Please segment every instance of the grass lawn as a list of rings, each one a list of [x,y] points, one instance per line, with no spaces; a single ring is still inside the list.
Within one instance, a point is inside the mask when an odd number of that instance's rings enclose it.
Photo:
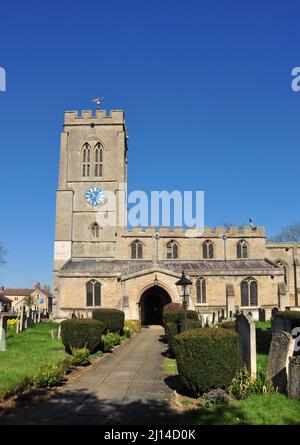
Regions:
[[[52,323],[40,323],[35,325],[31,328],[16,335],[15,328],[10,328],[7,333],[6,352],[0,352],[0,398],[12,392],[17,388],[21,386],[24,381],[31,378],[33,374],[37,371],[41,363],[46,359],[52,363],[57,363],[62,360],[67,356],[61,341],[56,339],[52,340],[50,331],[54,329],[58,330],[58,324]]]
[[[216,405],[209,408],[202,408],[196,411],[185,412],[183,424],[206,425],[300,425],[300,402],[288,399],[286,396],[279,394],[270,394],[268,395],[254,395],[242,401],[236,401],[223,405]]]

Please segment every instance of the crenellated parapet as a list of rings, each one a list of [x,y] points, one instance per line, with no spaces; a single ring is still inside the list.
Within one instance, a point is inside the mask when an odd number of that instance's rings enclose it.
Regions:
[[[113,124],[117,124],[121,125],[125,124],[125,116],[124,111],[120,110],[94,110],[96,111],[88,110],[78,111],[77,109],[72,111],[66,111],[64,117],[64,125],[82,125],[86,124],[88,125],[93,124],[98,125]]]
[[[134,227],[122,230],[121,236],[149,237],[153,237],[155,233],[159,234],[159,237],[184,237],[207,238],[221,238],[224,234],[226,237],[239,238],[265,238],[265,227],[260,227],[253,228],[250,226],[241,226],[243,227],[231,226],[226,228],[219,226],[215,228],[205,227],[202,230],[193,228],[192,229],[181,227],[174,227],[172,228],[164,226],[156,227],[148,226],[146,227]]]

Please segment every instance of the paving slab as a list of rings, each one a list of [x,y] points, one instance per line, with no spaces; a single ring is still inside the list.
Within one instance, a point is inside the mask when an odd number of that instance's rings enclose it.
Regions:
[[[146,328],[118,348],[110,355],[99,361],[92,370],[88,371],[49,400],[19,411],[14,414],[0,417],[0,425],[38,424],[77,425],[111,425],[126,424],[130,425],[147,424],[178,424],[178,415],[169,407],[169,401],[172,391],[165,383],[161,373],[166,346],[161,340],[164,333],[162,327],[157,326]]]

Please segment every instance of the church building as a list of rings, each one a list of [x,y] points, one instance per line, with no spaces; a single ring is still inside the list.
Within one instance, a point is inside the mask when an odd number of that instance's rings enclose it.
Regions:
[[[59,180],[57,193],[54,265],[54,312],[57,319],[69,318],[74,313],[80,316],[89,317],[93,309],[101,307],[122,309],[127,319],[140,319],[143,324],[161,324],[163,306],[170,302],[182,302],[176,284],[183,270],[191,282],[189,297],[189,308],[195,310],[205,318],[231,317],[237,310],[249,313],[256,319],[270,318],[273,309],[300,309],[300,243],[267,243],[264,228],[252,226],[204,228],[200,235],[187,236],[184,227],[134,227],[129,230],[126,223],[127,207],[126,196],[127,172],[127,137],[124,112],[117,110],[107,113],[103,110],[87,111],[65,111],[64,127],[61,137]]]

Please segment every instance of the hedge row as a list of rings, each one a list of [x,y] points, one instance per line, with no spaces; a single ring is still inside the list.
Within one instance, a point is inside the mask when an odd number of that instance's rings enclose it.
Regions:
[[[184,331],[184,321],[180,321],[180,322],[173,323],[175,322],[170,322],[166,323],[165,327],[165,331],[168,343],[170,353],[175,356],[174,343],[174,339],[176,335]],[[200,328],[201,326],[200,322],[198,321],[188,319],[187,322],[187,326],[188,330],[191,329]]]
[[[288,311],[277,311],[274,316],[274,317],[285,318],[293,320],[299,320],[300,318],[300,311],[292,311],[286,310]]]
[[[175,323],[184,320],[184,311],[182,310],[177,310],[175,311],[168,311],[163,313],[163,324],[166,325],[166,323],[171,322]],[[198,321],[199,320],[197,312],[192,310],[187,310],[187,319]]]
[[[91,319],[70,319],[64,320],[61,324],[61,338],[67,352],[71,354],[73,348],[81,349],[84,348],[88,348],[90,352],[94,352],[98,348],[100,347],[103,331],[103,324],[99,321]]]
[[[101,308],[103,309],[97,309],[92,312],[92,318],[99,321],[103,324],[104,334],[108,332],[116,332],[121,333],[123,332],[125,315],[123,311],[115,309]]]
[[[174,347],[178,370],[180,376],[186,387],[196,393],[203,392],[213,388],[224,388],[230,383],[236,372],[241,365],[238,343],[238,335],[228,329],[200,328],[182,332],[174,338]]]

